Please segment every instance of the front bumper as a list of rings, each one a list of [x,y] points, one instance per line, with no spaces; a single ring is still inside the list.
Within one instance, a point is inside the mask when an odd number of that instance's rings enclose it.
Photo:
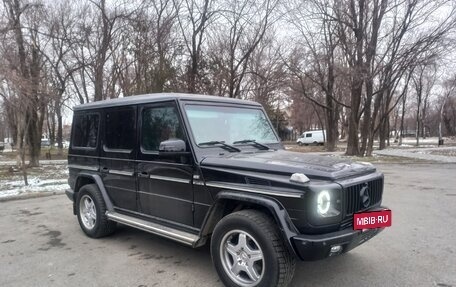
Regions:
[[[292,241],[295,247],[296,252],[301,260],[308,261],[323,259],[332,256],[347,252],[367,241],[382,231],[385,228],[379,228],[375,229],[370,229],[362,231],[360,230],[347,229],[331,233],[319,235],[299,235],[292,238]],[[341,246],[341,250],[337,252],[331,252],[331,246]]]

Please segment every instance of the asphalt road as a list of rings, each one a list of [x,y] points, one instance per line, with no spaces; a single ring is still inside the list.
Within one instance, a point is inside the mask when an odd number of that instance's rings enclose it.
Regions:
[[[194,250],[144,232],[121,226],[117,233],[110,237],[96,240],[86,237],[79,228],[76,217],[72,215],[71,204],[63,194],[49,197],[12,201],[0,203],[0,286],[187,286],[222,286],[212,265],[208,247]],[[386,179],[384,203],[393,210],[393,226],[365,244],[347,254],[317,262],[302,262],[298,263],[292,286],[438,286],[443,287],[456,286],[456,164],[414,164],[410,165],[378,165],[379,169],[385,172]]]

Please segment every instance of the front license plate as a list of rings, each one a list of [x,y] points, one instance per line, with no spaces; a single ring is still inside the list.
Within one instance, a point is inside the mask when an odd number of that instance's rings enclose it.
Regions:
[[[382,210],[380,211],[375,211],[359,213],[354,213],[354,222],[353,224],[354,230],[358,230],[378,228],[390,227],[392,222],[392,214],[391,210]]]

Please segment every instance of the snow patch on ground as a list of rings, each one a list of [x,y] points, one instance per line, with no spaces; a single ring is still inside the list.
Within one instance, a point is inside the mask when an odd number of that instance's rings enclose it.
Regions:
[[[0,198],[2,198],[21,194],[26,193],[53,192],[63,191],[69,188],[69,186],[66,179],[51,179],[41,180],[36,177],[29,179],[29,185],[27,186],[25,185],[23,180],[19,181],[14,181],[0,180]]]
[[[44,163],[39,167],[31,168],[27,170],[28,176],[28,185],[25,186],[22,174],[16,167],[15,171],[11,171],[11,165],[8,165],[3,162],[3,166],[0,162],[0,199],[4,199],[9,197],[13,197],[24,194],[43,193],[49,193],[64,192],[64,190],[69,188],[68,181],[68,170],[66,162],[56,161]]]

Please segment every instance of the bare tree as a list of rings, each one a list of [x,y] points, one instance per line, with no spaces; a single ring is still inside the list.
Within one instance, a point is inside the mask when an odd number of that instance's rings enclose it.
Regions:
[[[226,49],[219,57],[225,59],[220,61],[227,64],[228,77],[227,82],[228,88],[228,96],[232,98],[237,98],[241,97],[242,84],[247,72],[249,60],[274,22],[275,21],[273,12],[277,6],[277,1],[273,0],[263,0],[265,1],[255,2],[246,1],[242,2],[236,1],[225,1],[222,7],[223,13],[214,28],[218,30],[212,35],[216,43],[225,43],[218,46],[222,46]]]
[[[48,108],[48,124],[55,125],[55,118],[57,122],[57,134],[51,127],[50,131],[52,140],[56,135],[56,141],[58,145],[59,154],[62,155],[63,143],[63,114],[64,103],[68,100],[69,96],[67,92],[68,85],[72,76],[80,67],[78,63],[75,63],[71,57],[71,53],[74,43],[71,38],[74,32],[74,27],[76,23],[76,15],[72,11],[70,3],[58,3],[51,11],[48,15],[47,23],[47,28],[49,35],[49,45],[40,51],[45,59],[45,63],[48,67],[47,77],[50,85],[49,93],[50,97],[50,104]]]
[[[217,11],[214,8],[214,1],[210,0],[174,0],[174,5],[177,11],[177,18],[184,42],[189,58],[188,63],[188,67],[186,71],[187,83],[187,92],[194,93],[198,91],[198,77],[202,75],[200,73],[201,67],[201,63],[203,56],[203,45],[206,38],[207,29]]]
[[[342,106],[349,107],[342,98],[343,95],[336,92],[336,86],[337,78],[344,75],[340,73],[343,63],[339,60],[342,52],[338,47],[340,45],[337,33],[337,25],[333,20],[336,15],[334,15],[334,10],[329,7],[325,1],[317,1],[302,2],[298,1],[293,7],[288,7],[289,15],[289,22],[296,28],[300,40],[296,40],[298,49],[308,53],[300,53],[296,50],[293,54],[296,56],[301,55],[301,63],[299,68],[297,65],[289,66],[290,70],[296,77],[300,78],[304,77],[319,88],[324,97],[320,102],[310,98],[314,104],[316,104],[324,110],[325,114],[327,150],[331,151],[335,150],[339,135],[338,127],[339,123],[340,110]],[[304,96],[309,96],[309,94],[304,93]]]
[[[437,64],[433,63],[426,62],[421,64],[415,69],[415,73],[412,77],[413,85],[415,93],[416,99],[416,145],[419,146],[419,137],[426,138],[426,129],[425,124],[427,108],[429,104],[429,100],[431,93],[436,81],[436,65]]]
[[[377,132],[380,138],[380,148],[384,148],[388,136],[389,116],[398,103],[405,91],[397,92],[397,88],[403,83],[406,88],[408,80],[405,76],[408,68],[421,61],[430,54],[440,54],[445,46],[445,36],[455,28],[455,10],[451,5],[447,14],[440,16],[441,20],[431,26],[426,20],[435,15],[443,5],[450,4],[437,1],[397,1],[389,2],[377,0],[360,0],[352,1],[346,5],[339,3],[335,4],[336,14],[335,20],[338,24],[339,38],[345,53],[351,79],[351,90],[349,130],[347,154],[354,155],[371,155],[374,137]],[[361,132],[363,141],[360,149],[358,136],[359,126],[362,117],[363,121]],[[371,105],[373,100],[373,110]]]
[[[25,119],[17,122],[25,123],[19,126],[26,129],[27,137],[25,137],[29,148],[30,159],[29,166],[38,166],[41,149],[41,139],[43,123],[46,112],[46,108],[48,99],[47,95],[43,93],[41,85],[43,65],[42,56],[39,51],[40,50],[41,42],[39,31],[43,21],[44,15],[43,5],[39,3],[23,3],[19,0],[4,0],[4,5],[8,22],[6,33],[10,33],[14,38],[14,48],[16,52],[11,55],[9,66],[11,73],[15,73],[10,77],[11,81],[17,88],[17,92],[23,107],[15,112],[24,114]],[[18,134],[18,142],[21,142],[24,138],[22,129]]]
[[[439,144],[442,139],[442,123],[444,120],[447,131],[449,135],[456,135],[456,75],[452,75],[451,77],[444,82],[444,93],[440,99],[439,116],[439,122],[438,126],[439,134]],[[451,113],[453,117],[451,121]],[[453,122],[453,124],[450,123]]]
[[[162,92],[177,86],[173,83],[177,72],[173,64],[173,60],[177,58],[180,50],[177,38],[177,16],[175,8],[171,0],[154,2],[139,9],[128,19],[128,28],[121,41],[121,45],[119,49],[113,51],[113,63],[120,87],[124,96],[141,93],[154,92]]]

